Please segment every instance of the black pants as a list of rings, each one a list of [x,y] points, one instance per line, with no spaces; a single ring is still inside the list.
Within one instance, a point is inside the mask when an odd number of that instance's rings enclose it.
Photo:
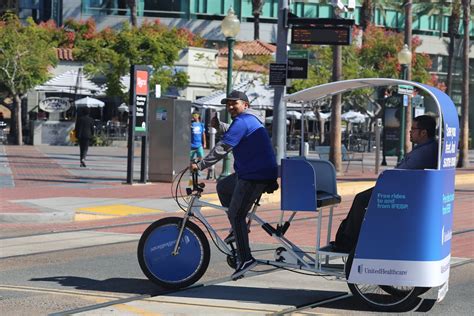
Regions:
[[[90,139],[88,138],[81,138],[79,139],[80,155],[80,161],[82,161],[86,159],[87,154],[89,146]]]
[[[368,189],[357,194],[354,199],[352,205],[348,214],[345,220],[344,226],[341,225],[340,229],[343,229],[340,235],[339,230],[336,236],[336,246],[342,250],[350,251],[355,248],[359,235],[362,223],[374,188],[373,187]]]
[[[252,257],[249,245],[248,229],[246,219],[248,213],[256,199],[261,196],[268,184],[267,183],[257,182],[247,180],[239,179],[236,174],[233,174],[219,181],[216,188],[222,206],[228,207],[228,212],[227,214],[235,236],[239,260],[240,263],[247,261]]]

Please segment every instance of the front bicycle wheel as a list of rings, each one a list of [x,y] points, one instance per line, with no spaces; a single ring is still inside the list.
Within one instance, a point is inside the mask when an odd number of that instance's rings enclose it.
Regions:
[[[210,261],[210,252],[209,243],[204,233],[195,223],[188,221],[186,223],[178,250],[178,254],[173,255],[173,251],[175,246],[183,219],[178,217],[168,217],[159,220],[151,224],[145,231],[141,237],[138,246],[137,253],[140,266],[144,274],[153,282],[158,285],[171,289],[183,288],[191,285],[200,279],[207,269]]]
[[[406,312],[412,310],[420,303],[421,299],[419,296],[427,291],[427,288],[421,287],[399,286],[364,284],[348,283],[348,286],[353,295],[366,303],[371,308],[379,311],[388,312]],[[348,279],[354,256],[354,250],[349,255],[346,264],[346,278]]]

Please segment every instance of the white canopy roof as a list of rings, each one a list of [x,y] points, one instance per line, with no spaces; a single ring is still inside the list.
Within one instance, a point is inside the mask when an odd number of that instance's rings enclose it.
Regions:
[[[99,95],[103,94],[102,89],[97,85],[87,78],[81,70],[69,70],[49,80],[43,84],[36,87],[35,88],[36,91],[41,91],[50,92],[78,94],[93,95]]]
[[[313,87],[303,90],[297,92],[287,96],[284,99],[289,102],[305,103],[345,92],[363,88],[380,86],[401,85],[409,85],[421,88],[421,89],[426,90],[426,88],[420,84],[415,82],[396,79],[382,78],[365,78],[363,79],[356,79],[333,82]]]

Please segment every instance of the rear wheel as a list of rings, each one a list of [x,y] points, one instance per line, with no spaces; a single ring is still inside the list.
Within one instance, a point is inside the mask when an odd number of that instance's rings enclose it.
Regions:
[[[141,237],[138,246],[137,253],[140,266],[145,275],[152,281],[158,285],[168,288],[175,289],[190,286],[200,279],[207,269],[210,258],[210,250],[208,241],[202,230],[194,223],[187,220],[178,250],[178,254],[172,255],[183,219],[178,217],[167,217],[159,220],[150,225],[145,231]]]
[[[378,285],[368,284],[357,284],[348,282],[348,286],[353,295],[366,303],[371,308],[379,311],[390,312],[404,312],[412,310],[419,304],[421,299],[418,297],[430,288],[419,287]],[[354,256],[354,250],[349,255],[346,265],[346,278],[348,279]]]

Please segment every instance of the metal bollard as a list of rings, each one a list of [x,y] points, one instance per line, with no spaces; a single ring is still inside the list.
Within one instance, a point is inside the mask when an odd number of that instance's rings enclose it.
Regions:
[[[379,173],[380,150],[380,137],[382,125],[382,119],[378,118],[376,122],[375,129],[375,174],[378,175]]]

